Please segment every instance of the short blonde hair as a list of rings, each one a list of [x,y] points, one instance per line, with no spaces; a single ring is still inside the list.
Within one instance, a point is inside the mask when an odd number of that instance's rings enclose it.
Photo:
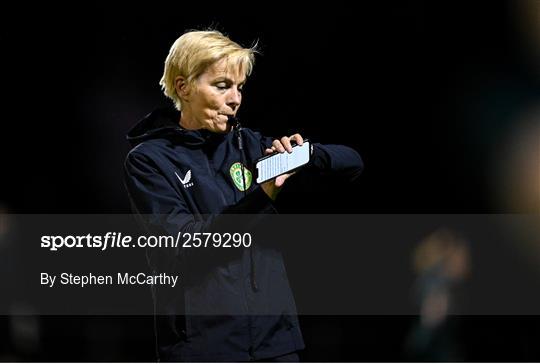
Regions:
[[[173,101],[177,109],[182,110],[181,100],[175,89],[175,79],[179,76],[186,78],[188,84],[192,84],[207,68],[216,62],[224,58],[228,58],[229,62],[229,66],[233,66],[244,72],[246,76],[250,75],[252,71],[254,63],[254,54],[257,52],[256,45],[250,48],[244,48],[231,40],[228,37],[217,31],[212,30],[210,31],[194,31],[186,32],[174,42],[165,61],[165,66],[163,75],[159,83],[165,95]]]

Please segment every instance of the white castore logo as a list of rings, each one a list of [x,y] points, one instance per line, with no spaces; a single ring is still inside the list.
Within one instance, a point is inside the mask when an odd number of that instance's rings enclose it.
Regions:
[[[191,170],[188,170],[186,174],[183,179],[175,172],[175,174],[179,180],[182,184],[184,188],[187,188],[193,186],[193,182],[189,182],[191,181]]]

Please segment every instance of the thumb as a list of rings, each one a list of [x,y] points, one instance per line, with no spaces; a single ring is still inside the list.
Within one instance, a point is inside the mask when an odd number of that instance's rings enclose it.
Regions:
[[[296,173],[296,171],[294,171],[294,172],[281,175],[281,176],[276,177],[275,182],[275,186],[278,187],[282,187],[286,180],[290,177]]]
[[[275,182],[275,186],[279,188],[283,186],[286,180],[289,176],[288,174],[286,174],[276,177]]]

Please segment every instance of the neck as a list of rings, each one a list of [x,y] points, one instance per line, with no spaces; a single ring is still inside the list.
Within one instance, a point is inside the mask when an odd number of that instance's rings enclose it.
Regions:
[[[201,128],[196,125],[196,124],[194,120],[190,115],[189,111],[186,110],[181,112],[180,116],[179,125],[183,128],[187,130],[196,130]]]

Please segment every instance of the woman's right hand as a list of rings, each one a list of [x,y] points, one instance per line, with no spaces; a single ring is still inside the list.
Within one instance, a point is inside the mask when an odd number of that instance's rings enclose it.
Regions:
[[[291,153],[292,149],[291,140],[293,140],[299,145],[303,145],[303,137],[299,134],[295,134],[289,137],[284,136],[279,140],[277,139],[272,142],[272,147],[265,150],[265,154],[268,155],[276,152],[282,153],[287,152]],[[277,196],[284,184],[286,180],[296,172],[291,173],[283,174],[269,181],[262,183],[261,187],[263,190],[273,201],[276,200]]]

